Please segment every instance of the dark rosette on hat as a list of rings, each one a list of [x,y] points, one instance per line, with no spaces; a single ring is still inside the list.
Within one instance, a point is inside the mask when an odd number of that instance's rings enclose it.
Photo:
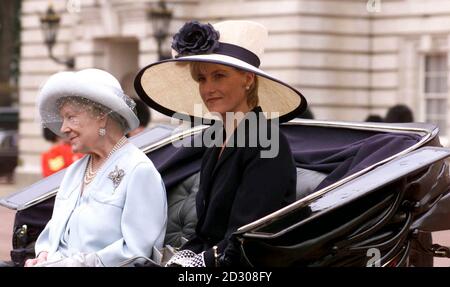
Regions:
[[[219,42],[218,40],[220,35],[218,31],[214,29],[211,24],[202,24],[197,21],[192,21],[184,24],[184,26],[174,35],[171,47],[178,52],[177,57],[182,56],[190,55],[207,54],[212,52],[219,47]]]

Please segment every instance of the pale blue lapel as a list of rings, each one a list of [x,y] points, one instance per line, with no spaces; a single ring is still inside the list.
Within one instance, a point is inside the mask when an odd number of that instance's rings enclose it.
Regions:
[[[65,182],[65,186],[61,188],[65,188],[68,190],[65,194],[67,197],[67,205],[62,208],[58,214],[53,214],[53,223],[55,227],[54,236],[59,239],[63,236],[64,231],[70,216],[75,207],[81,191],[81,187],[85,170],[89,157],[90,156],[86,156],[82,159],[76,163],[78,166],[74,167],[73,172],[64,176],[69,176],[72,178],[70,180]],[[54,240],[53,241],[55,251],[58,248],[60,240]]]

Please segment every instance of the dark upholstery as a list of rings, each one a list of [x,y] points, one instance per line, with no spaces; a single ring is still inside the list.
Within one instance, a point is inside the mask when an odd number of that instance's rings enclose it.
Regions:
[[[164,245],[168,244],[175,247],[178,247],[182,245],[182,237],[189,239],[195,232],[195,228],[197,221],[195,202],[196,194],[198,191],[200,174],[198,171],[167,192],[168,202],[168,221]]]

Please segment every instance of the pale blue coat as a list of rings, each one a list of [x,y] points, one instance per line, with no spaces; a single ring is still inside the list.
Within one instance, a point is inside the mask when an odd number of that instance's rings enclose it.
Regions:
[[[83,178],[89,156],[86,156],[70,166],[66,172],[56,197],[52,217],[37,240],[35,247],[36,255],[43,251],[49,252],[49,258],[62,255],[68,257],[79,252],[87,254],[95,252],[104,266],[116,266],[125,260],[135,256],[143,256],[150,257],[154,246],[160,249],[163,244],[167,221],[167,206],[165,188],[159,173],[145,154],[132,144],[128,143],[110,157],[103,165],[94,179],[83,192],[83,197],[78,201],[80,194]],[[116,167],[123,170],[125,174],[117,188],[114,188],[113,181],[107,177]]]

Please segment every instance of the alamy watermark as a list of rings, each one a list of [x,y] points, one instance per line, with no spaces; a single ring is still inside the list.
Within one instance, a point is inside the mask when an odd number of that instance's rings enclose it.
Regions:
[[[210,127],[203,132],[201,136],[194,137],[193,141],[177,141],[172,144],[177,147],[222,147],[226,141],[226,147],[262,147],[260,154],[261,158],[273,158],[277,156],[279,152],[279,128],[269,128],[269,124],[275,127],[279,125],[279,112],[273,112],[270,113],[264,112],[255,113],[251,112],[247,113],[239,112],[227,112],[224,120],[219,113],[211,112],[204,112],[201,103],[194,105],[194,126],[203,125],[210,125]],[[191,122],[191,117],[185,112],[174,113],[171,119],[171,125],[180,125],[182,121]],[[228,138],[224,138],[224,129],[228,131],[233,131],[233,136],[228,135]],[[270,123],[265,119],[272,118]],[[175,129],[173,134],[177,134],[177,129]]]

